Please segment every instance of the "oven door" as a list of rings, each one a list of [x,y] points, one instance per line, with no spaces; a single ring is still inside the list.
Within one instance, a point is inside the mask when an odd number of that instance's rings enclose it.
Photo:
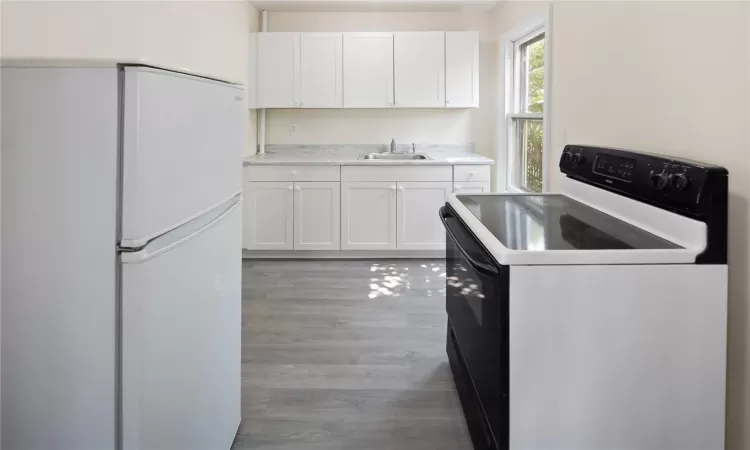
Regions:
[[[484,448],[507,448],[508,442],[508,267],[497,264],[482,245],[461,221],[451,207],[447,205],[440,209],[440,216],[446,230],[446,306],[449,323],[448,348],[454,364],[459,364],[454,369],[454,376],[467,420],[476,446],[479,440]]]

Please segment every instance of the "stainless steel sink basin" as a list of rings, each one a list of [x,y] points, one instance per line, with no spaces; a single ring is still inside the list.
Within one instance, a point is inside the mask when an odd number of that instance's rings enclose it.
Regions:
[[[396,161],[415,160],[426,160],[430,158],[423,154],[401,153],[371,153],[369,154],[364,154],[360,156],[360,159],[369,160],[392,160]]]

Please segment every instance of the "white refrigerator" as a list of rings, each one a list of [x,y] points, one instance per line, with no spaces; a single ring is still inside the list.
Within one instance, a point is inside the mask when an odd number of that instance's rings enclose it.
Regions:
[[[0,243],[1,307],[0,312],[1,448],[11,450],[229,450],[240,421],[241,233],[242,160],[247,122],[241,85],[146,66],[101,62],[3,61],[0,77],[1,128],[0,179]]]

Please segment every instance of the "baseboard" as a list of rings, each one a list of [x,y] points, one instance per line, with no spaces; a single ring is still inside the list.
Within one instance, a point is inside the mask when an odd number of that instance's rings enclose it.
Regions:
[[[243,249],[243,259],[445,259],[445,250],[364,250],[360,251],[354,250],[332,251],[310,251],[298,250],[276,251],[271,250],[263,251],[255,251]]]

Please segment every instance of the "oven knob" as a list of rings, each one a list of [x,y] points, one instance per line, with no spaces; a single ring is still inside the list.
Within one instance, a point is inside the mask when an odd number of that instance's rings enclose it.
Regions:
[[[679,190],[685,190],[689,187],[690,181],[688,177],[683,173],[679,173],[677,174],[672,174],[670,178],[671,183],[673,187]]]
[[[571,155],[570,151],[564,151],[562,155],[562,161],[566,162],[570,160]]]
[[[582,156],[578,153],[572,155],[572,162],[576,164],[578,164],[582,162],[583,160]]]
[[[660,190],[664,189],[667,185],[669,180],[669,176],[664,172],[658,174],[651,170],[650,178],[651,177],[652,186],[656,189]]]

